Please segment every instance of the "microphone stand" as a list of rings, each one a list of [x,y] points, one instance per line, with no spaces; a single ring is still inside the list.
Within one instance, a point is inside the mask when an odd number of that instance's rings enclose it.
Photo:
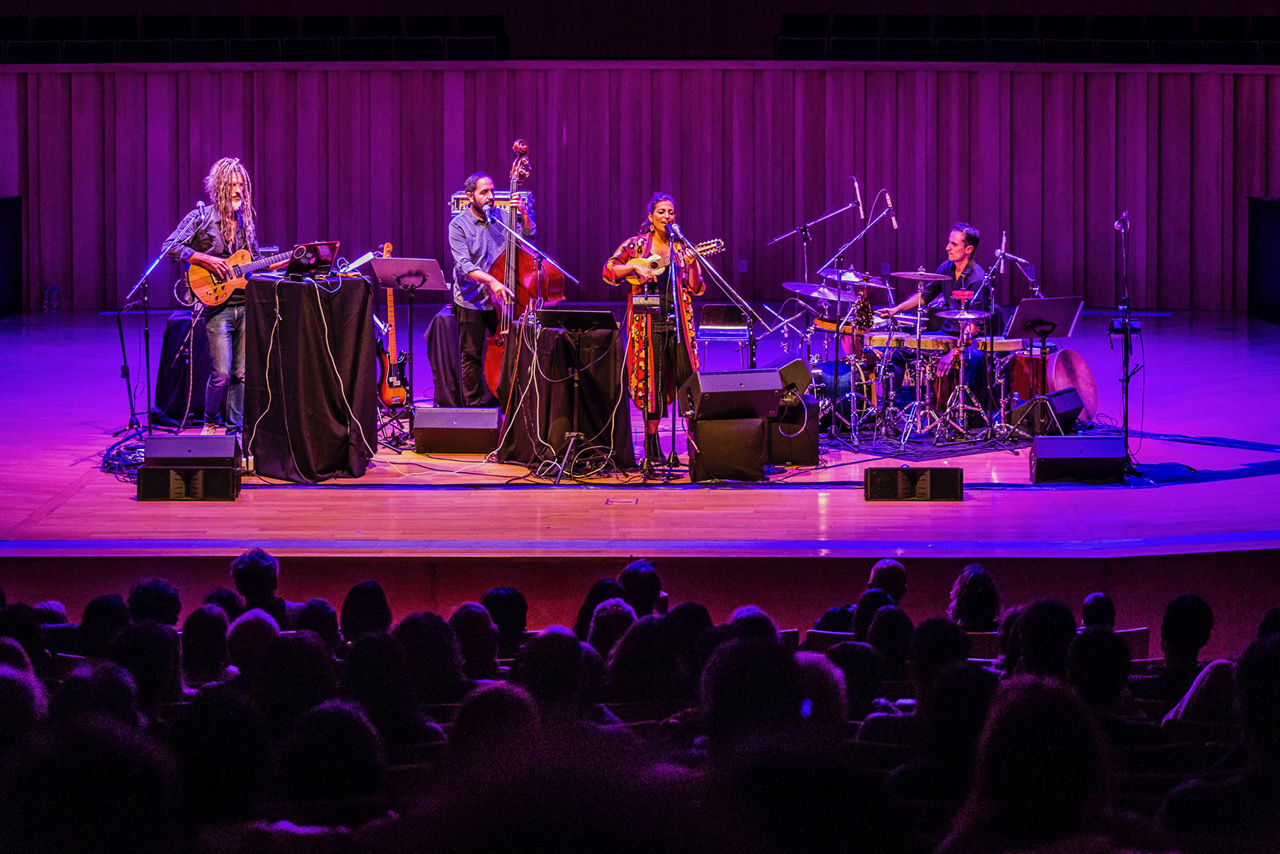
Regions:
[[[790,231],[776,237],[765,245],[770,246],[799,233],[802,241],[802,256],[804,267],[805,277],[804,281],[809,282],[809,268],[807,258],[807,248],[811,237],[810,228],[855,207],[862,207],[856,200],[842,207],[824,214],[817,218],[794,228]]]
[[[1122,263],[1123,294],[1120,304],[1121,315],[1118,320],[1112,319],[1110,333],[1120,331],[1122,344],[1122,427],[1126,461],[1125,474],[1138,474],[1129,449],[1130,429],[1130,392],[1131,380],[1143,368],[1141,364],[1130,369],[1130,361],[1133,351],[1133,335],[1140,332],[1140,326],[1132,320],[1127,264],[1128,250],[1127,236],[1130,229],[1127,209],[1116,222],[1115,226],[1120,235]]]
[[[163,248],[161,253],[153,260],[127,294],[122,305],[116,313],[117,325],[122,355],[121,375],[125,382],[129,409],[129,419],[125,427],[113,433],[113,437],[125,434],[125,439],[133,435],[142,436],[143,429],[137,413],[132,382],[123,330],[123,313],[140,302],[143,316],[144,358],[147,415],[146,432],[149,436],[153,431],[151,420],[151,405],[152,396],[149,321],[149,276],[167,254]],[[134,302],[133,297],[141,290],[141,300]]]

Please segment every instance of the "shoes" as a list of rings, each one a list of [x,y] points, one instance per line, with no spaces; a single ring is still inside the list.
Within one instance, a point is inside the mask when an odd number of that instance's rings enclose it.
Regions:
[[[225,429],[225,434],[229,436],[236,436],[240,435],[242,431],[242,426],[233,425],[229,426]]]
[[[206,422],[203,426],[201,431],[201,435],[215,435],[217,431],[216,425],[210,422]]]

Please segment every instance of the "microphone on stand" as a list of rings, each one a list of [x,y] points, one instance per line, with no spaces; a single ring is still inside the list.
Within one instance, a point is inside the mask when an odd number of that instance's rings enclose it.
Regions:
[[[886,189],[885,193],[885,197],[893,229],[898,231],[898,222],[896,218],[895,210],[889,193]]]
[[[865,220],[865,212],[860,191],[860,187],[858,182],[856,176],[850,176],[853,178],[855,190],[855,199],[858,207],[861,220]]]
[[[999,253],[999,273],[1004,276],[1005,270],[1005,254],[1007,250],[1007,231],[1002,231],[1002,241]]]
[[[1127,208],[1115,222],[1113,227],[1118,231],[1129,231],[1128,213]]]
[[[681,232],[677,223],[673,221],[668,227],[668,231],[674,238],[690,246],[690,241],[687,240]]]

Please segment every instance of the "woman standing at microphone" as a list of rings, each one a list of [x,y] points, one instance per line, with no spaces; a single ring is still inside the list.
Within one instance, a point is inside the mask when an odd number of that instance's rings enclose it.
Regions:
[[[631,284],[631,295],[627,310],[629,388],[632,399],[645,418],[645,471],[651,472],[653,464],[664,461],[658,438],[659,423],[679,388],[698,368],[691,296],[701,295],[705,288],[698,261],[683,240],[675,236],[676,209],[672,195],[655,193],[649,203],[649,213],[639,233],[623,242],[604,265],[603,280],[612,285]]]

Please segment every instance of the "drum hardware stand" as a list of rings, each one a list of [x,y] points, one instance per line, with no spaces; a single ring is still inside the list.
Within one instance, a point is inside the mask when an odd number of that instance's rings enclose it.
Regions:
[[[1048,388],[1047,369],[1048,365],[1047,338],[1062,330],[1061,337],[1071,337],[1083,305],[1083,297],[1057,297],[1052,298],[1028,298],[1019,303],[1010,322],[1010,332],[1023,339],[1031,337],[1039,338],[1039,347],[1035,394],[1023,412],[1010,426],[1011,430],[1019,428],[1023,422],[1030,420],[1031,430],[1022,430],[1023,435],[1034,431],[1035,424],[1042,423],[1057,428],[1058,435],[1065,434],[1047,396]],[[1043,417],[1047,411],[1048,418]]]
[[[802,258],[805,275],[804,282],[809,282],[809,268],[807,256],[808,244],[812,238],[810,230],[812,227],[853,208],[857,207],[865,220],[865,212],[863,212],[859,193],[857,197],[848,204],[820,216],[770,240],[765,246],[771,246],[793,236],[797,235],[801,236],[802,250]]]
[[[1132,319],[1127,267],[1128,247],[1127,236],[1130,230],[1128,211],[1126,209],[1113,226],[1119,234],[1121,243],[1123,294],[1119,306],[1121,313],[1120,318],[1111,320],[1108,337],[1119,332],[1122,343],[1122,370],[1120,382],[1122,387],[1122,424],[1126,461],[1125,474],[1138,474],[1129,449],[1130,427],[1130,388],[1132,379],[1144,367],[1139,364],[1130,369],[1130,361],[1133,351],[1133,335],[1142,333],[1140,323]]]
[[[1039,322],[1033,321],[1027,325],[1040,339],[1040,355],[1038,356],[1036,393],[1020,417],[1009,426],[1016,431],[1022,422],[1029,420],[1033,427],[1036,423],[1035,416],[1039,413],[1047,413],[1048,417],[1045,423],[1051,422],[1056,429],[1058,435],[1065,435],[1060,423],[1047,397],[1047,339],[1056,328],[1056,324],[1049,322]]]

